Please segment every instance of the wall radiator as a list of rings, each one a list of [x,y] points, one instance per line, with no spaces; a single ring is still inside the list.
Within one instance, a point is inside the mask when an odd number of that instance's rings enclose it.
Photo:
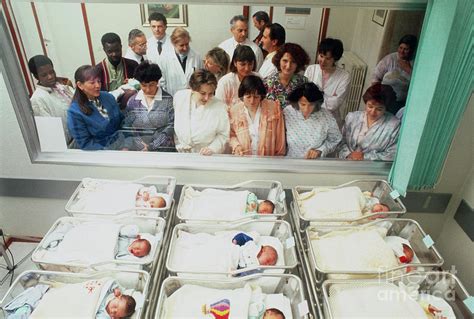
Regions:
[[[345,51],[342,57],[338,62],[338,66],[344,69],[350,73],[350,85],[349,92],[347,96],[344,104],[340,110],[341,114],[341,118],[344,119],[347,113],[359,110],[360,103],[367,70],[367,64],[362,60],[354,53],[350,51]]]

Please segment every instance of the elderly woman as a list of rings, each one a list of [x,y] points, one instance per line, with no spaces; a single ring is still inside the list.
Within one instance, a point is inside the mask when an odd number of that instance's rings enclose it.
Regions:
[[[176,147],[179,152],[188,152],[199,153],[203,155],[209,155],[222,153],[229,138],[229,122],[226,110],[226,106],[219,100],[214,97],[214,93],[217,85],[216,77],[210,72],[206,70],[197,70],[191,77],[189,83],[190,89],[178,91],[175,96],[173,103],[175,111],[175,139]]]
[[[389,54],[382,59],[377,65],[372,76],[372,84],[379,83],[390,85],[394,90],[396,94],[396,103],[386,111],[388,111],[395,115],[399,109],[405,105],[408,90],[411,78],[412,71],[417,45],[417,38],[413,35],[404,35],[400,40],[397,52]]]
[[[288,150],[287,156],[297,158],[313,159],[326,156],[334,151],[341,140],[341,135],[335,119],[328,110],[321,108],[323,101],[323,94],[313,82],[303,84],[295,89],[288,97],[291,104],[284,109]]]
[[[286,107],[288,104],[288,95],[298,86],[307,82],[307,78],[297,73],[302,71],[309,62],[309,57],[305,51],[300,45],[292,43],[286,43],[280,47],[272,60],[278,71],[278,72],[264,79],[264,83],[267,90],[267,98],[270,99],[279,101],[281,107]]]
[[[363,99],[366,105],[366,110],[349,113],[346,117],[342,132],[343,138],[339,153],[339,158],[354,160],[381,160],[390,161],[394,159],[400,127],[400,121],[390,113],[386,112],[387,108],[395,102],[395,93],[391,87],[387,85],[383,85],[378,83],[368,88],[364,94]]]
[[[158,62],[163,75],[162,85],[163,89],[173,96],[179,90],[187,88],[188,81],[195,70],[203,68],[201,56],[192,49],[189,44],[191,40],[191,38],[187,30],[181,27],[177,27],[173,32],[170,37],[171,42],[174,48],[174,51],[168,51],[161,56]]]
[[[229,107],[239,102],[238,90],[241,82],[246,75],[259,75],[255,72],[256,64],[256,58],[252,49],[249,46],[243,45],[237,47],[234,52],[230,66],[230,72],[224,76],[219,80],[216,92],[216,97],[225,103]]]
[[[216,47],[206,53],[204,61],[204,68],[209,71],[215,75],[218,82],[222,77],[228,73],[230,59],[227,53],[222,48]]]
[[[342,41],[338,40],[338,39],[326,38],[319,45],[317,58],[318,64],[311,65],[306,69],[305,74],[309,81],[314,82],[318,87],[320,91],[324,93],[324,101],[321,107],[330,111],[338,123],[339,127],[342,127],[342,121],[340,113],[340,109],[344,102],[349,90],[350,80],[350,74],[341,68],[337,67],[335,63],[341,58],[344,51]]]
[[[135,70],[134,78],[140,82],[141,90],[129,99],[125,111],[125,117],[122,128],[132,132],[133,137],[127,139],[127,147],[130,150],[145,151],[174,151],[174,118],[173,99],[171,95],[164,91],[159,86],[159,81],[162,75],[160,69],[157,64],[153,64],[146,62],[142,62]]]
[[[121,147],[124,139],[116,132],[120,127],[123,118],[118,105],[114,97],[110,94],[104,91],[100,91],[101,87],[100,73],[97,68],[89,65],[85,65],[78,68],[75,73],[76,89],[72,102],[68,111],[67,120],[69,131],[80,149],[87,150],[117,149]]]
[[[238,93],[241,102],[234,105],[229,109],[230,129],[230,145],[232,149],[232,153],[239,156],[246,155],[272,156],[285,155],[286,150],[285,137],[285,128],[283,116],[278,101],[273,101],[265,99],[266,91],[263,83],[260,77],[253,75],[249,75],[244,78],[240,85]]]
[[[47,57],[43,55],[36,55],[29,60],[28,63],[29,70],[38,81],[36,89],[30,99],[34,115],[36,116],[49,117],[56,117],[61,118],[66,141],[69,145],[71,138],[67,128],[67,111],[71,103],[74,92],[73,88],[71,86],[60,83],[56,75],[52,61]]]

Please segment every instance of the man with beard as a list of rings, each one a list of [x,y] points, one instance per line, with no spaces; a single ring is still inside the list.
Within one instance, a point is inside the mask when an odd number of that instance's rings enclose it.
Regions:
[[[134,94],[136,90],[131,86],[128,85],[124,87],[124,84],[127,84],[129,78],[133,78],[134,73],[138,63],[135,61],[122,57],[122,46],[120,37],[115,33],[107,33],[102,36],[101,41],[104,51],[107,57],[98,64],[96,66],[99,71],[101,82],[101,91],[107,91],[113,95],[123,110],[129,97]]]

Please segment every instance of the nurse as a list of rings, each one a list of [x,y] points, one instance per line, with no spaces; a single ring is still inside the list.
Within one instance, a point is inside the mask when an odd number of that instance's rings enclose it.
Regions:
[[[186,88],[190,78],[194,71],[203,68],[202,58],[198,53],[191,49],[189,44],[191,40],[188,31],[181,27],[177,27],[172,33],[170,39],[173,46],[174,50],[170,52],[164,52],[159,61],[159,65],[163,75],[161,84],[164,90],[173,96],[178,91]]]

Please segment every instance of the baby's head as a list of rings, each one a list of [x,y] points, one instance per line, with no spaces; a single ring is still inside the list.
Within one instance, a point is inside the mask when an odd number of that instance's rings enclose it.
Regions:
[[[146,256],[150,253],[151,249],[151,245],[149,241],[145,239],[140,238],[140,236],[137,236],[137,239],[136,239],[132,242],[128,248],[129,252],[133,255],[137,257],[142,257]]]
[[[276,249],[271,246],[265,245],[267,246],[262,246],[257,256],[260,265],[272,266],[276,264],[278,258],[278,254],[276,250]]]
[[[403,250],[403,255],[399,257],[399,259],[401,263],[405,263],[407,264],[412,262],[414,257],[414,253],[411,247],[405,244],[402,244]]]
[[[272,214],[274,210],[275,206],[272,201],[267,200],[263,200],[265,201],[260,202],[258,206],[257,213],[260,214]]]
[[[151,208],[162,208],[166,207],[166,202],[164,198],[160,196],[151,196],[148,201]]]
[[[279,310],[275,308],[270,308],[265,311],[263,316],[262,319],[285,319],[285,317],[283,313]]]
[[[378,212],[389,212],[390,209],[389,208],[387,205],[380,203],[373,205],[372,211],[373,213]]]
[[[135,312],[136,303],[133,297],[127,295],[117,294],[114,298],[110,300],[106,306],[106,311],[112,319],[122,318],[131,316]]]

